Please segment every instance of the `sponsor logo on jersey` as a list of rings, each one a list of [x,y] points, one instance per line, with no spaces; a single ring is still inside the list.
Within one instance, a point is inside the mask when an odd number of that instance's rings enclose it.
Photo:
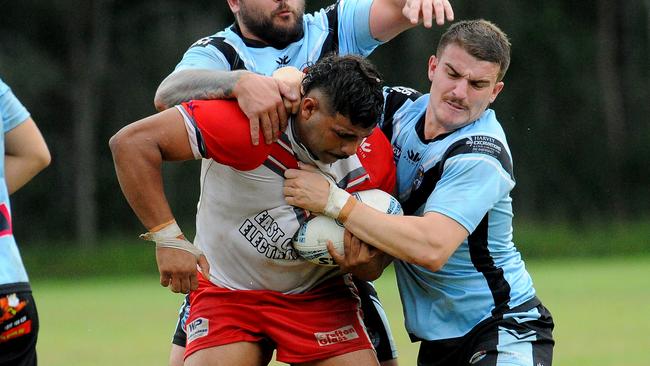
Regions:
[[[278,65],[278,67],[282,67],[286,66],[290,63],[291,59],[290,60],[289,56],[285,55],[286,56],[280,56],[276,61],[276,62]]]
[[[364,139],[360,145],[359,144],[359,149],[364,152],[366,153],[370,153],[372,151],[371,147],[373,146],[365,140],[367,140],[365,137]]]
[[[189,343],[194,340],[208,335],[209,329],[209,323],[208,319],[204,318],[198,318],[186,325],[187,343]]]
[[[466,145],[471,148],[471,153],[478,153],[487,155],[492,156],[498,159],[498,158],[502,151],[502,146],[499,141],[492,137],[486,136],[473,136],[468,138],[467,137]]]
[[[393,156],[395,161],[397,162],[399,159],[401,155],[401,147],[399,144],[395,143],[393,145]]]
[[[421,166],[419,167],[418,168],[417,173],[412,185],[412,189],[413,191],[418,190],[423,181],[424,175],[424,170],[422,166]]]
[[[408,150],[407,153],[407,158],[413,163],[418,163],[421,159],[422,157],[419,152],[414,151],[412,150]]]
[[[314,334],[318,342],[319,346],[327,346],[336,344],[359,338],[358,334],[352,325],[348,325],[329,332],[319,332]]]
[[[189,47],[205,47],[209,45],[210,43],[214,38],[215,37],[207,36],[209,37],[205,37],[198,40],[193,44]]]

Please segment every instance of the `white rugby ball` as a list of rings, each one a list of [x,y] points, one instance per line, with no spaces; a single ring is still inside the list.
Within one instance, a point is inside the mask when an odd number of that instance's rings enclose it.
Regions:
[[[333,241],[334,246],[339,253],[343,254],[344,250],[344,226],[339,222],[327,216],[322,215],[314,217],[303,224],[296,233],[293,239],[293,246],[299,256],[315,264],[325,266],[336,267],[337,265],[327,250],[327,240]],[[380,211],[394,215],[402,215],[403,213],[401,206],[396,198],[378,189],[372,189],[370,190],[360,191],[352,194],[356,199]]]

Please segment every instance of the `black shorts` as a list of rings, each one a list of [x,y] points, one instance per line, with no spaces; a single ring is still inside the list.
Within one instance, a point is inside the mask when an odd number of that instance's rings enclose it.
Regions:
[[[360,296],[365,325],[380,362],[397,358],[397,351],[384,310],[378,298],[375,288],[371,283],[356,279],[354,281]],[[188,297],[187,295],[179,311],[179,316],[173,337],[172,343],[185,348],[186,342],[186,334],[184,330],[184,325],[189,313],[190,306]]]
[[[0,366],[35,366],[37,363],[36,348],[37,336],[39,328],[39,321],[36,306],[30,288],[28,284],[0,285]]]
[[[554,341],[552,335],[554,324],[550,312],[535,298],[531,309],[530,302],[507,312],[507,314],[520,313],[534,315],[529,317],[525,315],[514,317],[494,316],[478,324],[469,333],[462,337],[450,339],[433,341],[422,341],[420,347],[417,366],[453,366],[460,365],[483,366],[494,366],[498,364],[516,365],[535,365],[552,366]],[[411,340],[418,340],[413,335]]]

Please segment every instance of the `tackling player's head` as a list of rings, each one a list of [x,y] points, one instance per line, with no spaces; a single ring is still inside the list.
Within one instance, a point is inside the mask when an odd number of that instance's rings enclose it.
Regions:
[[[228,0],[228,3],[236,19],[238,25],[242,33],[245,37],[260,41],[279,49],[285,48],[288,45],[301,39],[304,34],[303,23],[303,19],[305,4],[305,0]]]
[[[315,156],[324,163],[330,163],[336,160],[345,158],[355,153],[358,146],[372,131],[381,115],[383,106],[382,82],[380,74],[368,60],[357,56],[339,56],[333,55],[324,58],[308,68],[302,83],[303,98],[298,116],[297,132],[300,139]]]

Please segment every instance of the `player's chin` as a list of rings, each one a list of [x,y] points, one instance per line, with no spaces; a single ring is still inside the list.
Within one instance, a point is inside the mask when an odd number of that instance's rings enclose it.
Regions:
[[[327,164],[331,164],[339,160],[345,159],[350,157],[344,154],[324,153],[322,157],[320,158],[321,162]]]

